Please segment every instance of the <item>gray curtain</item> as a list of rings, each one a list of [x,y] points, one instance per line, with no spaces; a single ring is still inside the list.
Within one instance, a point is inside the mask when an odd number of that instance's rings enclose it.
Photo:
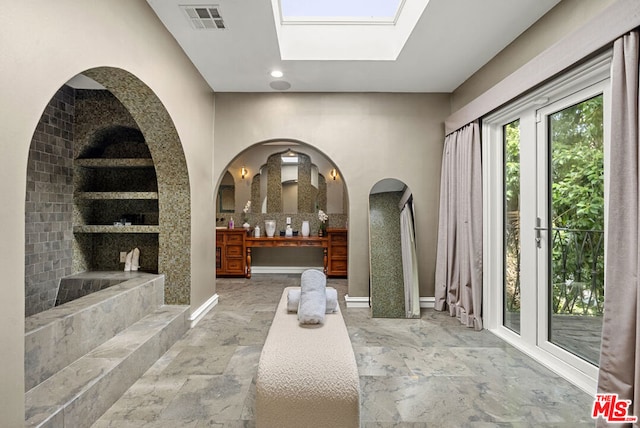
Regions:
[[[478,122],[474,122],[445,137],[441,176],[438,240],[435,280],[435,309],[439,311],[449,310],[450,315],[458,317],[463,324],[478,330],[482,329],[482,195],[481,148]]]
[[[602,339],[598,385],[598,393],[617,393],[620,399],[632,400],[633,407],[629,414],[638,416],[640,412],[640,396],[639,392],[640,370],[640,289],[638,280],[640,260],[639,241],[640,166],[639,137],[639,32],[633,32],[615,41],[614,45],[611,81],[612,85],[611,136],[610,165],[611,175],[609,188],[607,244],[606,251],[607,266],[605,272],[606,282]],[[608,426],[601,418],[597,426]]]

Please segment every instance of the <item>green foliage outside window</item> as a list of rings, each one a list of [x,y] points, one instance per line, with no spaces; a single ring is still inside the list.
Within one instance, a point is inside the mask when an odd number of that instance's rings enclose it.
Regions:
[[[601,315],[604,292],[604,252],[603,241],[604,219],[604,200],[603,97],[598,96],[549,115],[549,137],[551,141],[551,165],[550,169],[552,206],[551,221],[551,237],[553,244],[551,257],[553,290],[552,305],[554,313]],[[520,145],[519,130],[517,125],[505,127],[505,211],[507,228],[505,238],[506,261],[520,259],[519,223],[514,223],[515,213],[519,213],[520,167],[519,151]],[[506,302],[507,310],[519,311],[519,279],[508,272],[510,266],[506,266],[507,287],[517,288]]]

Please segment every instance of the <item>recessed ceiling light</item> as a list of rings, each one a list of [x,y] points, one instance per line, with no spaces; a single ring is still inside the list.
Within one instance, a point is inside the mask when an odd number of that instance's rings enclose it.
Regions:
[[[270,75],[275,78],[279,78],[283,77],[283,72],[279,70],[275,70],[271,71]]]

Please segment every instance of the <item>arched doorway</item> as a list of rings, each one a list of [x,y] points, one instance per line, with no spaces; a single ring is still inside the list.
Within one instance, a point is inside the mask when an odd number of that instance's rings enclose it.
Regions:
[[[349,203],[345,182],[336,164],[327,156],[312,145],[298,140],[279,138],[259,142],[237,154],[233,158],[219,174],[218,189],[223,185],[223,177],[233,176],[236,207],[231,212],[216,210],[217,228],[226,228],[231,217],[237,227],[247,222],[253,230],[258,225],[264,235],[265,220],[274,220],[276,224],[276,234],[285,233],[286,225],[291,225],[294,233],[301,232],[303,222],[308,222],[311,235],[317,235],[322,223],[318,215],[319,209],[328,215],[325,226],[341,234],[339,238],[344,247],[340,249],[342,255],[335,258],[336,264],[341,268],[333,271],[335,276],[347,276],[348,256],[348,242],[347,235]],[[309,248],[304,251],[293,248],[267,249],[257,248],[252,251],[252,269],[254,273],[298,273],[307,268],[322,268],[322,248]],[[285,200],[292,195],[290,202]],[[328,274],[333,275],[330,268]],[[291,158],[297,158],[293,163]],[[290,195],[293,190],[296,194]],[[330,256],[329,267],[332,261]]]

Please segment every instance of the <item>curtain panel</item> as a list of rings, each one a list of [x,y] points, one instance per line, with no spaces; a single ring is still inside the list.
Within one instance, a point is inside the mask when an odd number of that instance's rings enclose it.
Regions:
[[[441,177],[439,220],[435,282],[435,309],[439,311],[449,310],[450,315],[458,317],[462,324],[480,331],[483,327],[482,322],[482,192],[481,147],[479,125],[476,121],[445,137]]]
[[[640,95],[639,86],[640,36],[637,30],[617,40],[614,44],[611,77],[612,93],[610,169],[607,236],[605,279],[605,296],[602,339],[598,385],[598,393],[605,394],[609,393],[618,394],[619,400],[633,400],[628,414],[640,416],[640,351],[640,289],[638,280],[640,261],[639,243],[640,201],[640,128],[639,111]],[[605,427],[609,425],[602,419],[598,419],[597,426]]]
[[[407,318],[420,318],[419,286],[418,277],[418,265],[417,258],[413,216],[413,203],[410,201],[403,206],[400,216],[401,228],[401,245],[403,265],[403,275],[405,295],[405,310]]]

